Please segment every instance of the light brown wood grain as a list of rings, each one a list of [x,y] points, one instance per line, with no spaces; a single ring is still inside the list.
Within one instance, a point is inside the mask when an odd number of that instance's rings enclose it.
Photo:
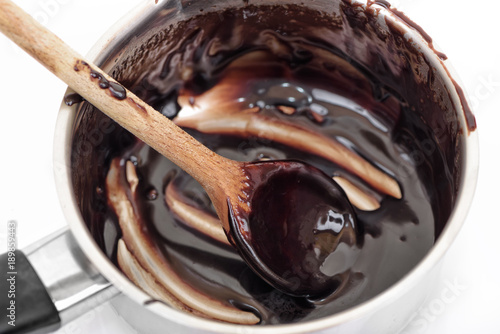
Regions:
[[[73,50],[61,40],[9,0],[0,0],[0,31],[2,32],[88,101],[133,134],[176,164],[196,179],[202,185],[209,195],[223,223],[223,227],[228,231],[227,204],[228,194],[242,197],[240,186],[244,176],[244,172],[239,164],[216,154],[204,146],[161,114],[144,102],[131,92],[126,89],[126,98],[122,100],[112,97],[108,89],[100,89],[98,80],[90,76],[91,72],[97,73],[110,82],[117,82],[96,66]]]

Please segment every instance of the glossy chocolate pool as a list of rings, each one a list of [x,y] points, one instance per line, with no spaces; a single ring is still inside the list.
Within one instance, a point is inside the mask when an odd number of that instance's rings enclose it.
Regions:
[[[347,231],[345,235],[356,234],[356,242],[344,241],[333,254],[332,262],[337,266],[331,293],[314,299],[291,297],[272,288],[253,273],[230,246],[192,229],[170,210],[165,194],[169,186],[174,186],[176,197],[189,206],[215,219],[209,199],[198,184],[169,161],[140,142],[87,103],[81,103],[75,130],[72,156],[73,184],[81,212],[99,246],[117,264],[118,239],[130,244],[130,236],[123,236],[112,192],[121,188],[140,225],[141,238],[169,268],[194,290],[225,305],[255,314],[262,324],[290,323],[324,317],[358,304],[376,295],[400,279],[424,257],[444,228],[454,204],[460,180],[461,131],[454,106],[442,80],[418,50],[401,35],[401,28],[378,21],[375,8],[366,8],[335,1],[326,13],[299,6],[248,6],[232,10],[207,9],[193,18],[173,25],[154,22],[121,52],[110,52],[102,62],[114,77],[217,153],[236,160],[293,159],[305,161],[331,176],[344,178],[380,204],[379,209],[363,210],[355,207],[358,226],[356,231]],[[365,175],[349,170],[349,162],[331,159],[324,149],[318,150],[318,142],[298,140],[295,134],[304,132],[342,145],[399,184],[402,198],[385,190]],[[111,169],[118,175],[113,188],[105,181]],[[180,308],[201,316],[208,315],[191,307]],[[269,205],[269,214],[279,214],[280,206]],[[135,181],[126,174],[127,166],[137,173]],[[271,123],[284,130],[280,132],[262,125]],[[144,273],[155,275],[143,265]]]

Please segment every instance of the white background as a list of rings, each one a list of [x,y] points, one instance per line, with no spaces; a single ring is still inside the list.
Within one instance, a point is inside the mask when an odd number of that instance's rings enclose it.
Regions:
[[[448,56],[470,98],[477,117],[480,139],[481,162],[477,193],[464,228],[448,254],[442,280],[436,287],[436,297],[415,314],[415,320],[404,332],[409,334],[422,333],[500,333],[500,259],[500,227],[498,190],[500,183],[497,173],[499,167],[500,97],[500,42],[498,36],[500,29],[500,0],[398,0],[391,2],[423,26]],[[18,221],[18,247],[22,248],[66,225],[58,203],[54,182],[52,159],[53,136],[58,109],[66,86],[0,34],[0,253],[6,249],[6,227],[9,220]],[[135,6],[140,0],[15,0],[18,4],[44,24],[80,53],[85,54],[100,36],[119,18]],[[106,305],[86,314],[57,333],[132,333],[110,307]],[[458,286],[451,301],[439,296],[451,285]]]

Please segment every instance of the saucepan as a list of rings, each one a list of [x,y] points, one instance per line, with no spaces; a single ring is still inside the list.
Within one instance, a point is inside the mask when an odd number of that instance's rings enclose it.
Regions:
[[[315,319],[264,325],[244,325],[221,322],[174,308],[157,300],[135,284],[120,270],[103,240],[112,230],[102,231],[99,224],[109,205],[102,197],[104,190],[95,185],[109,167],[111,147],[126,148],[132,141],[115,123],[87,105],[68,89],[59,112],[54,147],[54,166],[59,197],[69,228],[39,242],[17,255],[18,264],[25,266],[23,279],[19,278],[18,325],[8,329],[10,333],[36,331],[47,332],[108,301],[131,326],[141,333],[361,333],[397,333],[408,324],[418,308],[423,305],[438,277],[443,259],[465,220],[475,190],[478,167],[478,148],[475,121],[463,92],[455,79],[444,54],[436,50],[430,37],[416,24],[385,1],[337,0],[320,0],[304,2],[293,0],[167,0],[159,2],[145,1],[119,22],[95,45],[87,57],[124,84],[138,83],[142,74],[162,59],[161,45],[175,42],[173,30],[179,24],[199,15],[237,9],[251,18],[254,6],[303,6],[329,18],[336,28],[326,29],[323,38],[335,41],[337,48],[351,64],[355,63],[368,75],[384,76],[386,86],[393,89],[380,93],[379,100],[386,95],[399,96],[409,106],[403,112],[420,120],[426,127],[427,135],[436,150],[429,152],[427,142],[408,152],[408,160],[428,166],[427,155],[438,155],[447,167],[447,175],[429,174],[432,179],[451,177],[452,183],[447,192],[435,194],[440,201],[435,210],[445,217],[434,244],[416,263],[399,275],[390,285],[369,298],[332,314],[323,314]],[[382,120],[391,118],[380,109],[374,117]],[[300,33],[282,30],[283,35]],[[227,25],[222,16],[220,26]],[[409,137],[422,135],[409,132]]]

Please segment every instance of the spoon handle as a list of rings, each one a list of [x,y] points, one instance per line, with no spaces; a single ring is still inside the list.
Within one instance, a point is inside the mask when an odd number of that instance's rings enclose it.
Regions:
[[[217,173],[227,173],[228,168],[235,167],[235,163],[216,154],[204,146],[160,113],[119,84],[100,69],[73,50],[54,34],[44,27],[10,0],[0,0],[0,31],[13,41],[88,101],[122,126],[187,172],[202,184],[209,187],[214,186],[217,181]]]

